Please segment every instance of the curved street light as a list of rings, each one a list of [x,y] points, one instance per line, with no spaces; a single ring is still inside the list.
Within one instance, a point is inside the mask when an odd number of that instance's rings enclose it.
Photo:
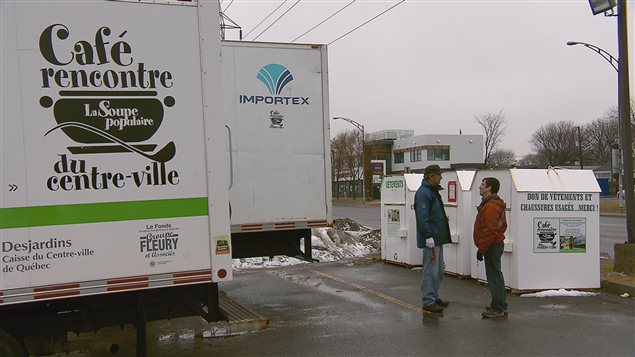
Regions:
[[[362,158],[361,162],[362,168],[362,199],[364,203],[366,199],[365,192],[365,172],[364,153],[365,139],[365,135],[364,126],[361,124],[351,119],[343,117],[333,117],[334,120],[343,120],[348,122],[353,125],[359,130],[361,131],[362,135]]]
[[[618,66],[619,68],[619,61],[609,53],[601,48],[591,44],[583,42],[573,41],[568,41],[566,44],[569,46],[582,45],[592,50],[602,56],[619,74]],[[580,156],[581,168],[583,168],[582,163],[582,150],[580,134],[580,128],[578,125],[578,135],[580,146]],[[618,186],[622,187],[621,176],[619,181],[620,181]],[[618,117],[618,132],[619,130],[619,115]]]
[[[567,46],[582,45],[592,50],[600,55],[611,64],[612,67],[619,73],[618,67],[619,63],[617,59],[612,56],[611,54],[604,50],[594,45],[587,43],[574,41],[571,41],[567,42]]]
[[[609,53],[601,48],[591,44],[583,42],[573,41],[568,41],[567,46],[582,45],[592,50],[602,56],[616,71],[619,76],[619,61]],[[619,177],[618,190],[620,190],[623,186],[622,169],[619,160],[618,162],[618,167]],[[620,210],[623,206],[623,195],[620,195]],[[620,131],[620,127],[619,123],[620,119],[618,114],[618,131]],[[582,157],[582,153],[580,153],[580,157]],[[581,152],[581,146],[580,149]]]
[[[631,244],[635,244],[635,199],[633,173],[633,151],[631,141],[631,120],[630,115],[631,111],[630,104],[629,71],[627,25],[627,0],[590,1],[594,15],[600,13],[607,5],[611,10],[613,5],[617,4],[618,50],[618,57],[620,61],[611,56],[605,51],[595,46],[589,44],[574,42],[568,43],[568,45],[574,45],[581,44],[590,49],[594,50],[609,62],[618,71],[618,104],[619,120],[621,128],[622,160],[624,175],[623,181],[624,185],[626,202],[627,243]],[[626,261],[625,259],[632,259],[633,250],[632,248],[630,257],[625,253],[616,254],[616,261]],[[594,8],[596,4],[600,4],[600,8]],[[613,59],[617,65],[617,69],[613,63]]]

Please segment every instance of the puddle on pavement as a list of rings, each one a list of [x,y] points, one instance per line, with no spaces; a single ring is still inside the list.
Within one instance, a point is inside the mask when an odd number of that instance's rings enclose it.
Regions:
[[[546,305],[542,305],[541,308],[552,310],[564,310],[570,308],[566,305],[554,304],[550,304]]]
[[[360,303],[373,308],[380,308],[384,305],[373,300],[363,293],[356,291],[351,291],[343,290],[340,288],[333,288],[328,286],[324,284],[319,284],[314,286],[316,288],[320,291],[339,296],[343,297],[352,302]]]

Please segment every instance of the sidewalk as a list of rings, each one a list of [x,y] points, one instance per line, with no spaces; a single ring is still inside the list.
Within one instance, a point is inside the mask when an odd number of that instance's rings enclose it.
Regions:
[[[605,216],[618,216],[626,217],[625,207],[619,208],[619,201],[614,195],[609,197],[600,197],[600,215]]]

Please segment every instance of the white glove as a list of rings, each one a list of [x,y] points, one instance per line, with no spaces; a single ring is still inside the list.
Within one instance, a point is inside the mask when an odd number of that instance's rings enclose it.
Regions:
[[[433,238],[429,238],[425,240],[426,244],[426,247],[432,249],[436,246],[435,245]]]

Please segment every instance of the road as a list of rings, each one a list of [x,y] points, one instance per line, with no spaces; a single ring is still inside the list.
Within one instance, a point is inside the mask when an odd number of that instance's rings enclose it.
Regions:
[[[600,216],[600,252],[607,252],[613,259],[614,255],[614,243],[623,243],[627,240],[626,231],[626,218],[613,216]],[[365,226],[376,228],[380,228],[381,223],[380,216],[380,205],[369,205],[363,206],[357,205],[333,205],[333,218],[349,218]]]
[[[349,218],[362,225],[374,228],[379,229],[381,225],[380,214],[380,205],[368,205],[364,206],[358,205],[333,205],[333,219]]]

